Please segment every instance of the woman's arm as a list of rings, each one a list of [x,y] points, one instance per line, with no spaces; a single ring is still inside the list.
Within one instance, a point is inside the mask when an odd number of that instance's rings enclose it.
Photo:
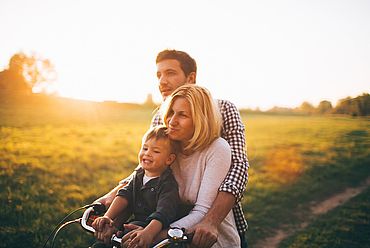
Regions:
[[[231,160],[231,153],[230,148],[226,141],[221,139],[216,140],[207,151],[206,163],[202,179],[200,185],[197,198],[194,207],[188,215],[177,221],[171,224],[171,226],[183,227],[187,229],[192,227],[196,224],[199,223],[208,211],[217,196],[218,190],[228,171],[229,171]]]
[[[236,202],[240,200],[242,196],[248,181],[248,173],[249,165],[246,151],[245,128],[238,111],[235,105],[228,101],[220,100],[219,104],[223,120],[223,129],[222,136],[230,145],[232,153],[232,158],[231,167],[226,177],[223,181],[220,187],[216,198],[203,220],[194,227],[191,231],[196,231],[192,241],[202,247],[211,247],[203,243],[196,243],[201,240],[213,240],[216,242],[218,234],[218,227],[232,208],[234,207]],[[246,225],[246,222],[239,219],[239,223],[237,222],[238,229]],[[238,217],[243,216],[243,212],[239,206],[236,213]]]

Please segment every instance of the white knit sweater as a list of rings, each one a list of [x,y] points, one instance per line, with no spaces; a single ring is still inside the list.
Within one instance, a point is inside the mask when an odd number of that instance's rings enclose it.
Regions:
[[[179,220],[171,224],[171,227],[183,227],[187,229],[200,222],[208,211],[216,197],[221,183],[229,170],[231,162],[231,151],[227,142],[223,138],[218,138],[207,148],[200,152],[196,152],[189,156],[180,155],[171,167],[179,186],[179,192],[181,200],[186,203],[195,205],[191,212],[186,216]],[[230,211],[227,216],[221,224],[219,228],[219,235],[217,243],[212,248],[225,247],[240,247],[240,240],[232,211]]]

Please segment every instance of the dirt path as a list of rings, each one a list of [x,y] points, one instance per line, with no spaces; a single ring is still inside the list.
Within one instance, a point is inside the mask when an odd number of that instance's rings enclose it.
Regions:
[[[274,248],[278,247],[279,243],[286,238],[290,236],[296,232],[301,230],[308,226],[309,223],[317,216],[325,213],[343,204],[350,199],[357,195],[370,186],[370,177],[359,186],[355,188],[347,188],[342,192],[335,195],[321,202],[316,203],[312,203],[311,210],[311,215],[307,217],[307,221],[302,223],[299,228],[291,229],[284,227],[286,226],[282,226],[277,230],[275,231],[275,235],[259,242],[253,247],[256,248]]]

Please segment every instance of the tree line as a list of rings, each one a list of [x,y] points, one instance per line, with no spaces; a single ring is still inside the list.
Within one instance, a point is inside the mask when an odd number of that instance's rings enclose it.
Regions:
[[[363,94],[353,98],[349,97],[344,98],[339,100],[335,108],[330,101],[324,100],[319,103],[316,107],[310,103],[305,101],[299,107],[293,108],[287,108],[275,107],[267,111],[269,113],[299,114],[321,115],[332,114],[339,114],[355,116],[366,116],[370,115],[370,95],[367,93],[363,93]]]
[[[18,95],[30,95],[34,92],[51,93],[47,91],[56,79],[56,72],[53,64],[48,59],[44,59],[34,54],[29,55],[20,52],[15,54],[10,58],[8,68],[7,68],[0,72],[0,96],[3,97]],[[367,92],[354,98],[349,97],[339,100],[336,106],[334,108],[330,101],[324,100],[319,103],[316,107],[308,102],[303,102],[298,108],[287,108],[275,107],[267,111],[268,113],[289,114],[316,114],[320,115],[331,114],[341,114],[355,116],[368,116],[370,112],[370,96]],[[147,100],[152,106],[153,104],[151,96]],[[257,110],[251,112],[262,112]],[[243,110],[247,112],[252,110]]]

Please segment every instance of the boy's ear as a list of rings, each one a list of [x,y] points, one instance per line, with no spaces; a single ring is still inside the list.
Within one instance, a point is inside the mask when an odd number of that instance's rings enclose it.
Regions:
[[[173,163],[176,158],[176,155],[172,153],[171,153],[168,158],[167,161],[167,165],[169,165]]]

